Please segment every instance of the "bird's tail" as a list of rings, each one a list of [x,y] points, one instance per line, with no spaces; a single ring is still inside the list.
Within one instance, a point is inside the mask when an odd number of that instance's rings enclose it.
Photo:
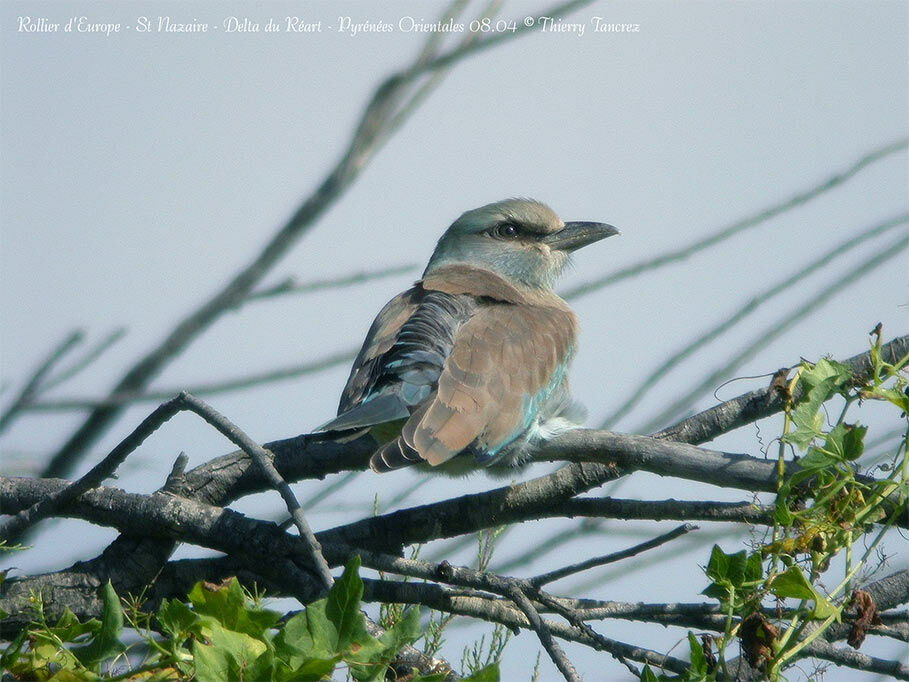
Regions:
[[[416,464],[423,461],[418,452],[407,444],[401,436],[384,445],[371,456],[370,463],[371,469],[378,473],[384,473]]]

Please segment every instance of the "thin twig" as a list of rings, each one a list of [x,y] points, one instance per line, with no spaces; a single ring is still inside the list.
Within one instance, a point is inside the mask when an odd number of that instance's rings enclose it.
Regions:
[[[561,295],[567,300],[579,297],[626,279],[657,268],[667,264],[684,260],[698,252],[715,245],[745,230],[751,228],[787,211],[799,206],[847,181],[865,168],[880,160],[909,147],[909,139],[902,138],[866,154],[841,172],[835,174],[819,184],[795,195],[787,200],[764,209],[753,215],[738,221],[686,246],[634,264],[592,281],[575,286]]]
[[[0,529],[0,538],[13,542],[31,525],[49,516],[90,489],[95,488],[114,473],[121,463],[153,433],[163,424],[181,410],[181,396],[177,396],[159,406],[150,414],[104,458],[83,476],[57,493],[19,512]]]
[[[429,583],[417,584],[413,582],[399,583],[387,580],[373,581],[365,578],[364,600],[410,603],[419,603],[444,612],[472,617],[503,624],[511,628],[526,628],[531,620],[519,611],[506,606],[504,600],[493,598],[476,591],[456,592]],[[578,642],[609,653],[618,660],[630,659],[680,673],[688,670],[688,665],[681,660],[647,649],[598,635],[592,638],[583,629],[551,621],[544,621],[549,632],[564,640]],[[444,562],[428,573],[422,568],[406,567],[399,571],[389,567],[389,571],[418,577],[423,576],[430,580],[442,580],[451,584],[466,584],[485,585],[487,590],[504,596],[510,601],[508,590],[513,586],[525,591],[535,591],[526,581],[449,565]],[[377,562],[390,567],[394,557],[383,557]],[[363,558],[364,565],[373,563],[378,556],[372,554]],[[533,598],[557,599],[543,593],[536,593]]]
[[[300,283],[294,278],[288,278],[278,284],[251,292],[240,304],[281,296],[305,294],[328,289],[347,287],[372,281],[378,279],[404,274],[416,270],[418,266],[414,264],[405,264],[372,271],[362,271],[348,275]]]
[[[127,331],[123,326],[114,330],[92,347],[80,358],[74,362],[71,366],[48,378],[43,385],[43,391],[45,392],[63,383],[82,371],[90,365],[125,336]]]
[[[334,581],[327,563],[322,553],[320,545],[306,520],[301,507],[290,487],[274,466],[271,454],[248,436],[234,424],[203,401],[187,393],[183,393],[178,397],[183,408],[193,411],[254,459],[274,487],[281,495],[293,519],[302,540],[309,553],[315,568],[326,590],[330,589]]]
[[[375,568],[423,578],[473,586],[498,592],[515,583],[546,605],[551,604],[550,599],[557,599],[560,613],[566,608],[575,610],[577,618],[632,618],[685,626],[721,628],[722,616],[715,607],[706,604],[668,605],[619,604],[590,600],[574,600],[558,599],[541,592],[533,593],[526,581],[449,565],[405,560],[377,553],[363,552],[364,564]],[[223,509],[209,508],[208,539],[191,535],[190,540],[224,551],[242,554],[261,545],[271,547],[274,554],[280,556],[286,552],[296,556],[297,540],[278,532],[272,524],[254,520]],[[906,589],[883,587],[908,576],[909,571],[902,571],[868,586],[883,607],[890,607]],[[190,517],[184,514],[201,505],[184,499],[179,507],[169,506],[170,511],[181,510],[180,521],[154,521],[155,527],[171,532],[184,533],[194,525]],[[618,655],[661,665],[650,652],[609,640],[605,643],[595,643],[590,645],[612,652],[607,646],[615,648]],[[342,562],[353,552],[361,552],[347,546],[327,544],[326,550],[334,563]],[[116,498],[111,493],[98,490],[106,512],[111,512],[110,505]],[[576,637],[561,630],[552,630],[559,636],[578,641]],[[695,621],[679,621],[674,615],[691,615]],[[53,482],[30,480],[32,485],[47,486]],[[131,496],[145,499],[152,503],[154,496]],[[450,604],[442,610],[460,612]],[[711,622],[703,622],[704,617],[714,618]],[[114,516],[122,518],[123,514],[112,512]],[[669,621],[660,617],[668,615]]]
[[[808,315],[837,293],[846,288],[896,256],[909,245],[909,233],[904,233],[900,238],[875,251],[873,255],[836,278],[829,284],[792,311],[776,320],[752,341],[701,380],[694,388],[675,400],[659,413],[647,422],[641,430],[648,431],[661,427],[692,407],[702,395],[710,390],[718,383],[729,377],[739,366],[756,352],[767,347],[770,341],[777,337],[799,322],[807,319]]]
[[[573,528],[555,531],[546,537],[534,542],[532,546],[524,551],[504,561],[496,561],[497,570],[504,572],[519,567],[528,565],[539,558],[550,554],[557,549],[579,538],[600,532],[602,520],[598,518],[589,519],[585,518]],[[557,516],[575,516],[571,513],[560,509]],[[577,514],[578,517],[584,514]]]
[[[348,363],[356,357],[356,349],[348,349],[314,361],[251,375],[196,385],[186,390],[194,394],[206,396],[246,389],[268,383],[291,379],[318,372]],[[98,409],[106,407],[116,407],[141,402],[159,402],[179,393],[182,389],[171,388],[145,392],[115,393],[101,399],[83,398],[65,398],[36,401],[25,408],[35,412],[46,412],[89,409]]]
[[[609,564],[631,557],[664,544],[676,538],[698,529],[694,524],[685,523],[666,533],[626,549],[567,566],[533,577],[529,579],[532,584],[538,587],[563,578],[592,568]]]
[[[552,639],[552,624],[542,620],[527,595],[540,600],[559,601],[525,579],[503,576],[487,571],[480,571],[443,562],[437,564],[416,560],[408,560],[376,552],[347,549],[360,555],[364,565],[377,570],[491,592],[513,601],[521,610],[540,638],[550,656],[561,672],[570,680],[569,671],[574,672],[573,667]],[[656,659],[660,659],[658,654],[594,634],[588,643],[613,655],[618,659],[625,657],[661,665],[665,664],[671,666],[680,662],[665,656],[659,664]],[[343,555],[345,551],[343,547],[330,546],[330,553]],[[564,638],[564,632],[558,635]]]
[[[47,356],[37,367],[20,392],[0,417],[0,432],[4,431],[20,411],[29,404],[40,391],[45,378],[52,369],[69,351],[83,340],[85,334],[80,330],[74,330],[55,346]]]
[[[704,332],[664,360],[635,387],[627,390],[627,400],[602,421],[599,428],[606,429],[610,428],[637,406],[654,385],[670,370],[676,367],[684,360],[756,311],[761,305],[795,285],[839,256],[870,239],[909,221],[909,214],[904,214],[873,226],[853,237],[837,245],[815,260],[750,299],[742,306],[717,325]]]
[[[570,623],[586,634],[598,649],[609,650],[613,647],[613,641],[597,632],[587,623],[579,610],[566,606],[561,600],[553,598],[545,594],[536,594],[537,598],[546,606],[565,618]],[[611,654],[621,663],[640,679],[640,674],[625,657],[617,652]]]
[[[582,682],[576,670],[554,638],[548,627],[540,617],[534,606],[519,588],[513,585],[508,590],[508,596],[525,615],[553,662],[568,682]]]
[[[631,520],[677,520],[746,523],[752,525],[772,525],[773,521],[772,516],[774,509],[772,505],[760,505],[753,502],[732,502],[670,499],[662,500],[641,500],[617,498],[581,497],[565,501],[555,511],[570,517],[579,516]]]

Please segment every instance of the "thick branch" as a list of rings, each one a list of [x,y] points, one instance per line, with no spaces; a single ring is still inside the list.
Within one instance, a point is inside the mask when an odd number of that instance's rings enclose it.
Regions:
[[[400,544],[419,541],[401,534],[396,519],[418,530],[417,535],[429,539],[445,534],[453,535],[511,521],[550,516],[560,505],[589,504],[570,498],[601,483],[615,472],[601,465],[573,464],[553,474],[513,486],[360,522],[319,534],[319,541],[370,545],[387,553]],[[9,612],[21,614],[30,588],[45,589],[51,611],[69,604],[74,611],[99,615],[96,592],[101,576],[111,576],[117,588],[133,584],[139,571],[122,570],[115,574],[99,559],[59,573],[4,582],[2,606]],[[276,466],[287,479],[322,477],[329,472],[363,469],[374,444],[367,437],[346,445],[311,437],[300,437],[267,445],[276,454]],[[187,472],[179,494],[218,506],[238,497],[268,488],[267,479],[246,455],[234,453]],[[697,442],[778,410],[782,403],[766,389],[742,396],[691,418],[661,436]],[[136,562],[149,562],[155,576],[154,562],[165,559],[173,543],[154,539],[164,526],[157,522],[154,509],[147,509],[129,518],[139,524],[136,530],[150,533],[144,540],[125,538],[118,541],[135,543],[136,553],[117,546],[121,567],[123,555]],[[31,481],[27,479],[3,479],[0,483],[0,496],[5,510],[12,511],[11,500],[26,505],[66,484],[58,481]],[[105,494],[112,501],[127,493],[102,489],[87,492],[74,503],[100,515]],[[208,523],[217,524],[225,513],[225,527],[244,529],[269,540],[271,533],[262,534],[259,523],[233,525],[241,516],[216,508]],[[169,567],[159,575],[153,594],[180,585]],[[898,357],[906,353],[909,339],[902,337],[885,346],[885,357]],[[217,571],[223,564],[215,560],[208,563],[189,564],[177,562],[174,568]],[[849,360],[860,376],[866,376],[870,368],[867,353]],[[133,504],[156,506],[162,501],[160,496],[135,496]],[[194,510],[183,500],[172,500],[176,508],[192,516]],[[108,507],[109,516],[122,516],[122,505]],[[235,543],[228,543],[223,551],[237,551],[236,556],[244,556]],[[173,536],[186,539],[188,525]],[[232,564],[232,574],[243,568],[243,564]],[[178,590],[167,596],[182,596],[186,592]],[[164,515],[171,522],[182,517]],[[663,503],[661,513],[666,513],[669,507]],[[193,524],[192,532],[202,532]],[[17,615],[3,625],[9,626]]]

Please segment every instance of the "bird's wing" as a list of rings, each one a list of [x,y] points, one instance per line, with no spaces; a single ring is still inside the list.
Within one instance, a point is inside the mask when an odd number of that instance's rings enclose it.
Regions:
[[[370,389],[370,378],[377,360],[391,348],[400,329],[416,309],[425,292],[421,286],[415,286],[391,299],[382,309],[376,317],[353,364],[339,404],[338,414],[342,414],[361,402]]]
[[[435,392],[410,416],[397,440],[386,445],[373,456],[371,463],[376,471],[385,471],[422,460],[436,467],[471,445],[480,462],[487,462],[527,430],[546,401],[562,384],[573,349],[577,329],[575,315],[567,308],[486,302],[458,330],[452,347],[444,363]]]
[[[363,428],[410,417],[412,413],[434,390],[446,358],[453,344],[456,331],[476,306],[476,299],[470,296],[452,295],[437,291],[426,291],[419,285],[389,303],[379,314],[355,363],[341,400],[338,417],[320,427],[318,431],[333,431]]]

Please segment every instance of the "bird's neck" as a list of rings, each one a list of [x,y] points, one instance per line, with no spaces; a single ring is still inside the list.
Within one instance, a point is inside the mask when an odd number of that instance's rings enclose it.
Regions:
[[[540,305],[567,309],[567,304],[550,289],[530,287],[521,283],[509,281],[496,272],[465,263],[451,263],[439,267],[428,269],[421,282],[425,289],[441,291],[453,295],[464,294],[518,304]]]

